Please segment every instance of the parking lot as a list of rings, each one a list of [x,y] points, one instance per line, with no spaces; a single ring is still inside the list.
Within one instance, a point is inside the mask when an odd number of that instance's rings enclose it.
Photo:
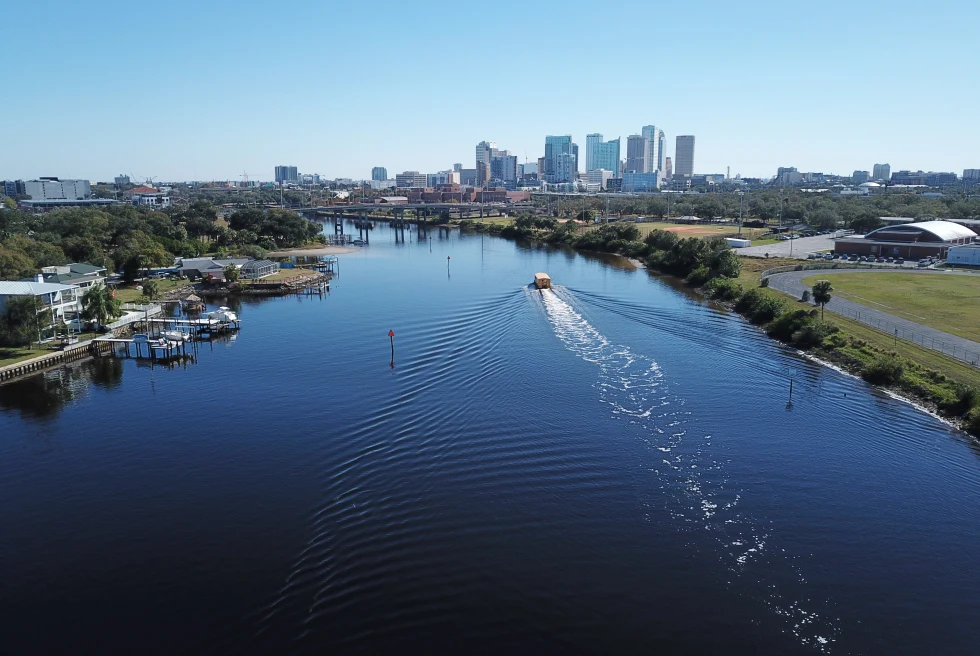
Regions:
[[[834,246],[834,238],[832,234],[809,237],[803,237],[760,246],[754,246],[738,249],[741,254],[754,257],[764,257],[768,253],[770,257],[790,257],[800,259],[806,259],[808,253],[833,250]]]

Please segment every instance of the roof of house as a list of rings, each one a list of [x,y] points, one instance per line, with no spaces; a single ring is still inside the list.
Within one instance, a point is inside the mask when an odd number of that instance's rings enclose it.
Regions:
[[[248,258],[224,258],[220,259],[210,258],[181,258],[178,260],[179,268],[184,269],[202,270],[215,269],[223,269],[230,264],[240,267],[250,261]]]
[[[50,274],[42,274],[45,282],[67,284],[72,283],[75,281],[96,281],[100,279],[87,274],[73,272],[65,274],[60,274],[56,273]]]
[[[77,285],[69,285],[45,282],[40,283],[31,281],[0,281],[0,296],[34,296],[77,289]]]
[[[97,266],[86,263],[73,263],[68,265],[69,269],[74,273],[83,274],[87,275],[106,272],[106,267],[102,266]]]
[[[967,227],[947,221],[935,220],[915,223],[887,226],[869,232],[865,237],[874,239],[879,237],[872,237],[881,232],[883,237],[889,233],[894,234],[898,232],[904,233],[913,232],[923,232],[931,234],[943,241],[949,241],[957,239],[977,237],[977,233]]]
[[[144,185],[142,185],[129,190],[128,189],[128,193],[133,194],[150,194],[161,193],[160,190]]]

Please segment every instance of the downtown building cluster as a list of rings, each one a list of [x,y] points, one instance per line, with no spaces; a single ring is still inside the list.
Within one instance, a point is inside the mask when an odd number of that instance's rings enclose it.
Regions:
[[[402,189],[437,188],[448,184],[483,190],[541,189],[563,191],[607,191],[648,192],[657,191],[668,183],[673,188],[688,189],[696,178],[694,172],[695,136],[683,135],[676,137],[674,161],[667,154],[667,142],[664,130],[654,125],[642,126],[640,133],[628,136],[624,153],[620,137],[606,141],[601,133],[586,134],[583,162],[579,144],[574,141],[572,135],[546,135],[543,155],[531,161],[519,162],[518,157],[493,141],[484,140],[476,144],[473,168],[457,163],[450,169],[428,174],[417,171],[405,171],[389,179],[386,167],[373,167],[369,185],[376,190],[393,188]]]

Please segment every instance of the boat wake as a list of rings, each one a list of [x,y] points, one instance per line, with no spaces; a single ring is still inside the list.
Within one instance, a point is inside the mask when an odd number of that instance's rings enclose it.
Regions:
[[[808,598],[805,604],[798,600],[807,593],[800,589],[784,593],[771,583],[777,572],[781,580],[793,580],[797,589],[806,584],[801,570],[773,546],[770,529],[739,511],[738,505],[743,494],[729,479],[721,462],[715,458],[711,435],[696,435],[687,424],[684,400],[670,395],[662,370],[654,360],[625,346],[612,343],[572,306],[572,294],[565,288],[557,286],[528,294],[540,299],[547,317],[557,336],[569,350],[599,368],[596,384],[600,402],[609,406],[612,417],[627,423],[630,431],[646,444],[659,460],[652,462],[645,470],[656,478],[660,489],[642,500],[650,520],[653,504],[663,504],[681,532],[707,532],[717,545],[714,555],[733,577],[756,579],[760,599],[770,610],[788,623],[788,630],[803,644],[827,653],[839,635],[839,619],[809,609],[816,603]],[[649,489],[650,481],[643,481],[643,487]]]

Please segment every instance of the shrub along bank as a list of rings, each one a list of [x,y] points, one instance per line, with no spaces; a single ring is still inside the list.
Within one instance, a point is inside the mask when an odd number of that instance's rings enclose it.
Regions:
[[[723,239],[679,238],[675,233],[655,230],[641,240],[639,231],[634,224],[610,223],[582,232],[574,222],[559,224],[554,219],[522,217],[507,226],[464,221],[461,227],[515,239],[531,239],[565,245],[580,250],[614,253],[644,261],[648,268],[682,278],[709,298],[727,304],[754,323],[762,326],[771,337],[833,363],[860,376],[871,384],[895,390],[934,409],[941,415],[958,422],[973,435],[980,437],[980,372],[963,364],[935,360],[932,355],[918,354],[919,349],[905,349],[912,357],[890,348],[886,339],[876,333],[851,325],[844,319],[824,320],[817,309],[797,307],[798,303],[771,289],[751,273],[741,278],[742,262]]]

